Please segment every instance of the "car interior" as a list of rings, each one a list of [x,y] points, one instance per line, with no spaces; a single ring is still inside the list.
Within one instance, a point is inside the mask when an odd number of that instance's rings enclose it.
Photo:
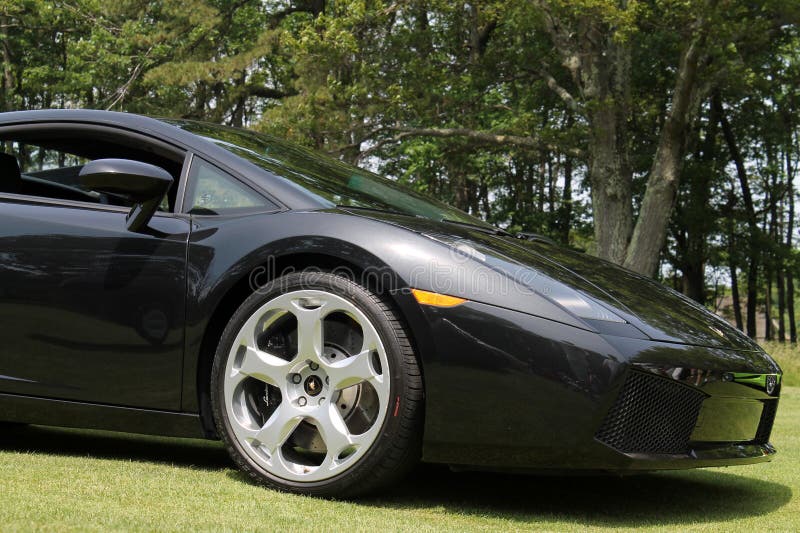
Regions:
[[[96,159],[113,158],[128,159],[156,165],[166,170],[174,179],[173,184],[161,205],[159,210],[174,210],[184,154],[174,147],[154,142],[140,135],[122,135],[116,132],[100,130],[67,130],[55,127],[42,131],[25,131],[7,134],[0,138],[3,150],[0,154],[0,193],[19,194],[47,198],[129,207],[132,203],[124,196],[90,190],[81,185],[79,174],[85,163]]]

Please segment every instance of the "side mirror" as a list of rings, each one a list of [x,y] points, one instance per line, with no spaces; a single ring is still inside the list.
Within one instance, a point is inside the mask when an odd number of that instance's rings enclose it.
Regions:
[[[145,228],[157,209],[162,199],[173,183],[173,178],[167,171],[160,167],[154,165],[126,159],[98,159],[85,164],[79,174],[79,181],[82,187],[91,190],[124,196],[132,200],[134,204],[126,219],[126,226],[129,231],[138,232]]]

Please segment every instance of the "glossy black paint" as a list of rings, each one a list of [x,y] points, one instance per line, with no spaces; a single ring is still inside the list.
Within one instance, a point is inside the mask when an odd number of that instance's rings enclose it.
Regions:
[[[453,309],[426,308],[425,314],[434,332],[436,355],[425,364],[426,383],[450,383],[446,389],[434,388],[427,389],[426,432],[428,438],[424,459],[434,462],[453,462],[465,465],[518,469],[576,468],[613,470],[630,468],[657,469],[765,460],[775,451],[769,446],[748,444],[755,434],[761,412],[761,401],[772,398],[745,385],[724,381],[723,376],[730,369],[759,373],[777,372],[777,367],[768,359],[755,352],[716,349],[596,334],[549,320],[471,302]],[[708,425],[694,432],[692,454],[676,456],[621,454],[596,441],[594,436],[630,368],[636,368],[690,384],[710,395],[704,403]],[[736,433],[736,423],[744,423],[747,437]]]
[[[185,259],[189,222],[171,217],[155,217],[150,224],[155,234],[137,234],[126,230],[126,211],[63,207],[23,200],[13,201],[3,200],[0,209],[0,322],[0,338],[4,339],[0,364],[0,392],[128,406],[178,410],[181,402],[180,390],[183,355],[183,318],[185,311]]]
[[[125,230],[126,209],[0,194],[0,337],[0,418],[46,424],[82,426],[190,436],[214,436],[208,409],[208,371],[220,329],[244,295],[289,268],[345,268],[391,298],[409,326],[424,374],[426,405],[423,458],[428,461],[497,469],[585,468],[590,469],[658,469],[756,462],[770,458],[775,449],[743,440],[751,431],[759,402],[769,399],[766,393],[723,379],[730,372],[780,373],[774,362],[746,337],[662,286],[603,262],[543,242],[522,240],[477,229],[403,216],[327,208],[285,181],[201,138],[163,122],[133,115],[86,111],[47,111],[0,114],[0,135],[10,129],[47,127],[114,128],[147,136],[192,158],[201,156],[269,197],[280,209],[234,215],[157,214],[141,234]],[[694,433],[691,454],[678,456],[640,456],[616,452],[593,437],[632,367],[679,381],[707,393],[703,416]],[[624,319],[625,324],[581,319],[548,298],[541,284],[545,280],[579,289]],[[462,296],[470,302],[453,308],[422,307],[410,294],[409,287]],[[447,243],[466,242],[480,253],[466,256]]]
[[[204,437],[198,414],[136,408],[17,395],[0,394],[0,403],[3,407],[2,414],[5,421],[34,424],[91,429],[97,429],[164,436],[199,438]]]
[[[173,183],[173,178],[165,169],[148,163],[125,159],[110,158],[91,161],[83,166],[79,174],[80,184],[87,189],[127,196],[135,203],[126,218],[126,227],[129,231],[138,232],[145,228],[155,213],[162,199],[168,192]]]

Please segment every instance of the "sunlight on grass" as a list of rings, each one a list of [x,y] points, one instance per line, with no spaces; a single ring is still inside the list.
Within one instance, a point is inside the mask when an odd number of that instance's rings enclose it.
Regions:
[[[0,434],[0,531],[105,531],[109,530],[162,531],[316,530],[320,531],[439,530],[453,531],[572,530],[623,528],[674,531],[795,531],[800,525],[800,388],[785,387],[773,440],[780,452],[773,463],[741,467],[618,477],[529,477],[472,473],[453,473],[443,467],[422,467],[403,483],[382,496],[351,502],[336,502],[283,494],[254,486],[233,468],[219,443],[88,431],[34,427],[5,427]]]
[[[759,344],[779,363],[784,374],[783,379],[784,386],[800,386],[800,345],[786,342],[785,343],[763,341]]]

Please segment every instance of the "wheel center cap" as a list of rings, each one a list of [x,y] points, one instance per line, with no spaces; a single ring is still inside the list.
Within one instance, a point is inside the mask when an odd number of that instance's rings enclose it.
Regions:
[[[316,375],[312,375],[305,379],[304,385],[304,389],[306,393],[310,396],[316,396],[323,390],[323,386],[322,380]]]

